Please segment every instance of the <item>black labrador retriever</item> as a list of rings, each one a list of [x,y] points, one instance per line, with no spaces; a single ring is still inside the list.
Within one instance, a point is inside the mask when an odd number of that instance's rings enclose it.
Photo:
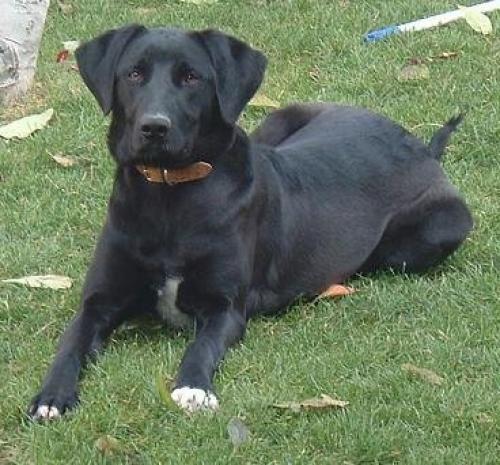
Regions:
[[[105,113],[113,112],[107,143],[117,166],[107,217],[84,288],[80,310],[63,336],[55,360],[28,412],[35,419],[56,418],[77,404],[77,384],[84,361],[99,351],[113,330],[125,320],[153,308],[171,325],[196,327],[195,338],[184,355],[171,397],[180,407],[189,411],[218,408],[212,385],[213,374],[227,349],[243,337],[249,317],[281,310],[300,296],[316,296],[334,283],[340,283],[356,273],[388,268],[418,273],[442,261],[458,247],[473,227],[470,213],[438,162],[460,118],[452,119],[437,132],[428,146],[392,121],[363,109],[330,104],[294,105],[271,114],[250,139],[236,124],[239,115],[262,81],[266,65],[263,54],[234,38],[213,30],[189,32],[170,28],[148,29],[137,24],[110,31],[78,48],[77,57],[80,73]]]

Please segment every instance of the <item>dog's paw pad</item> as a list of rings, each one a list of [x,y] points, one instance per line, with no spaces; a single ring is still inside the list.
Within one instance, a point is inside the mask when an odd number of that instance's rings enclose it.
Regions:
[[[218,400],[212,392],[197,388],[192,388],[187,386],[185,387],[177,388],[172,391],[171,396],[172,400],[182,409],[188,412],[193,412],[201,410],[217,410],[219,406]]]
[[[50,420],[58,418],[62,415],[61,414],[58,408],[54,406],[44,405],[40,405],[33,414],[32,417],[35,420]]]

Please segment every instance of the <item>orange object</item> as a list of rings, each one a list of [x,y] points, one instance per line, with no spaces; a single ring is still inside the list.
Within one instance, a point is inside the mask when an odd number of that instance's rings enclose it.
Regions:
[[[56,62],[59,63],[65,62],[69,57],[69,51],[65,49],[63,49],[57,54],[56,58]]]
[[[323,292],[319,295],[319,298],[327,298],[347,296],[352,294],[357,291],[354,288],[341,285],[337,284],[333,284]]]

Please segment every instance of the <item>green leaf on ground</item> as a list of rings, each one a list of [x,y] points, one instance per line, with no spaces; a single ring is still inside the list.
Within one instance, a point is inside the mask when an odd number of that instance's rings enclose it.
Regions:
[[[41,129],[46,126],[46,125],[53,116],[54,110],[51,108],[42,113],[28,116],[14,121],[6,125],[0,126],[0,137],[7,139],[11,139],[15,138],[20,139],[26,138],[34,132]]]
[[[66,276],[54,275],[35,275],[33,276],[29,276],[18,278],[1,280],[1,282],[11,284],[18,284],[33,288],[67,289],[72,286],[72,279]]]
[[[63,48],[69,52],[73,54],[76,50],[81,44],[82,43],[78,40],[70,40],[68,41],[63,41]]]
[[[275,108],[279,108],[280,104],[277,102],[271,99],[264,94],[259,92],[250,100],[249,105],[251,106],[260,107]]]
[[[468,25],[474,30],[484,35],[488,35],[492,33],[493,29],[491,21],[488,16],[472,8],[467,7],[459,5],[458,8],[463,12],[463,16]]]
[[[165,378],[160,372],[156,379],[156,387],[163,404],[169,409],[177,409],[177,406],[171,397],[170,392],[169,386],[170,386],[172,380],[169,378]]]

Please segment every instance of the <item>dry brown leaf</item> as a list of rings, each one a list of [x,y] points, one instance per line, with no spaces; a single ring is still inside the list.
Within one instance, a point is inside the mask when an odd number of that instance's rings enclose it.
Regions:
[[[77,160],[74,158],[69,156],[59,155],[54,155],[50,157],[58,164],[66,168],[71,167],[77,164]]]
[[[313,398],[298,402],[294,401],[287,402],[275,404],[272,406],[279,409],[286,409],[295,412],[336,408],[344,409],[350,402],[334,399],[329,396],[325,394],[321,394],[319,398]]]
[[[408,60],[408,64],[413,65],[419,65],[427,63],[432,63],[439,60],[439,61],[456,58],[459,56],[458,52],[449,52],[445,51],[438,54],[427,57],[413,57]]]
[[[65,15],[68,15],[72,13],[74,9],[73,5],[70,4],[62,1],[63,0],[58,0],[57,3],[57,5],[62,13]]]
[[[399,81],[409,81],[422,80],[429,79],[430,75],[428,66],[421,63],[415,64],[410,64],[403,67],[399,73],[398,78]]]
[[[34,132],[46,126],[46,125],[53,116],[54,110],[51,108],[42,113],[28,116],[14,121],[6,125],[0,126],[0,137],[7,139],[11,139],[15,138],[19,139],[26,138]]]
[[[416,376],[425,381],[431,384],[436,385],[440,385],[444,382],[444,378],[439,375],[433,371],[425,368],[421,368],[414,365],[410,363],[406,363],[401,366],[401,368],[411,375]]]
[[[351,287],[349,287],[337,284],[334,284],[327,289],[322,293],[319,296],[319,298],[327,298],[347,296],[352,294],[356,292],[355,288]]]
[[[468,25],[474,30],[484,35],[488,35],[492,33],[493,29],[491,21],[485,14],[478,11],[472,8],[467,7],[459,5],[458,4],[458,8],[463,12],[463,16]]]
[[[238,447],[248,441],[250,437],[250,432],[248,428],[241,419],[234,417],[230,419],[227,428],[228,434],[231,441],[234,447]]]
[[[33,276],[29,276],[18,278],[1,280],[2,283],[14,284],[18,284],[33,288],[67,289],[72,286],[72,279],[66,276],[54,275],[35,275]]]
[[[277,102],[271,99],[264,94],[262,93],[258,93],[250,100],[249,105],[252,106],[260,107],[275,108],[279,108],[280,106],[281,105]]]
[[[121,449],[120,442],[115,438],[109,435],[104,435],[97,439],[95,443],[95,447],[104,455],[111,455]]]
[[[57,63],[62,63],[66,61],[69,57],[69,51],[65,49],[63,49],[57,53],[56,60]]]

